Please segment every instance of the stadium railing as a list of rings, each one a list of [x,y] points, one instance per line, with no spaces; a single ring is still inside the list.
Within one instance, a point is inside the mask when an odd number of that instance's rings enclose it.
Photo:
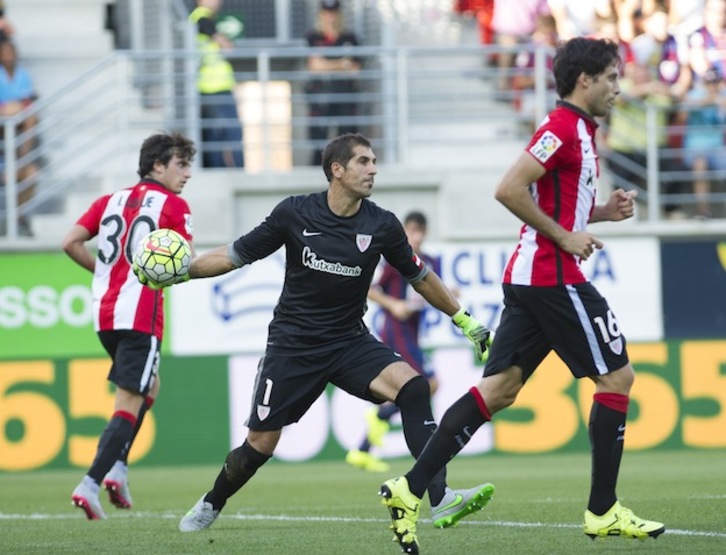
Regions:
[[[535,62],[531,68],[506,70],[512,76],[528,75],[534,78],[533,90],[498,90],[496,86],[500,70],[491,62],[503,48],[476,46],[446,47],[373,47],[341,48],[273,47],[237,48],[228,53],[235,66],[241,120],[226,123],[244,126],[245,175],[287,172],[309,165],[314,144],[306,133],[311,121],[306,110],[310,98],[304,87],[311,76],[305,65],[310,55],[350,55],[363,60],[363,68],[357,76],[358,91],[325,99],[333,103],[354,102],[360,107],[357,115],[327,118],[331,125],[352,125],[373,139],[380,163],[407,167],[433,167],[456,171],[461,168],[500,168],[502,148],[511,153],[522,147],[536,125],[552,106],[553,98],[547,63],[552,51],[523,46],[516,53],[531,55]],[[145,136],[161,129],[179,129],[198,142],[200,137],[199,96],[196,89],[197,51],[179,48],[171,50],[115,51],[65,85],[12,118],[3,119],[5,162],[0,218],[5,224],[4,235],[12,239],[18,236],[17,217],[61,210],[67,190],[95,192],[103,175],[136,167],[139,144]],[[644,184],[613,182],[618,185],[641,187],[647,221],[661,222],[664,203],[692,203],[690,193],[663,196],[662,184],[669,179],[692,180],[692,174],[658,171],[657,144],[648,148]],[[13,146],[29,137],[17,136],[17,122],[31,114],[40,121],[32,131],[37,147],[19,159]],[[32,183],[17,180],[17,169],[30,161],[39,165],[34,196],[19,206],[16,193]],[[608,159],[614,155],[601,144],[602,169],[608,183]],[[648,136],[656,136],[655,117],[649,113]],[[723,202],[722,194],[715,190],[714,202]],[[672,148],[671,156],[681,156],[680,148]]]

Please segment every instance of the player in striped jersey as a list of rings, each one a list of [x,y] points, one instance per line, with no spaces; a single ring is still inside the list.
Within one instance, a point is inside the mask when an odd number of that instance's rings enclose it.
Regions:
[[[583,274],[579,264],[604,244],[586,229],[588,223],[623,220],[634,215],[634,192],[615,190],[604,205],[595,205],[595,192],[599,170],[595,144],[596,118],[608,115],[620,90],[618,82],[620,61],[617,44],[606,40],[575,38],[559,46],[553,66],[558,95],[562,99],[536,131],[528,146],[497,187],[496,199],[523,221],[519,242],[503,275],[504,310],[481,381],[447,410],[437,430],[407,475],[387,481],[381,488],[395,522],[397,516],[408,523],[413,552],[417,552],[415,525],[418,515],[407,507],[415,507],[430,479],[462,449],[473,433],[496,413],[514,402],[523,385],[553,348],[576,378],[588,377],[597,384],[589,424],[592,459],[591,490],[583,528],[588,536],[656,537],[666,530],[662,523],[641,519],[619,504],[615,490],[622,453],[629,394],[635,376],[617,320],[605,300]]]
[[[163,292],[141,285],[134,274],[132,267],[132,256],[139,241],[153,229],[172,228],[192,242],[192,220],[188,204],[179,196],[191,175],[190,164],[196,152],[193,142],[178,133],[160,133],[146,138],[140,150],[138,173],[141,179],[136,185],[98,198],[73,226],[63,241],[63,248],[70,258],[93,274],[92,285],[95,329],[103,346],[113,360],[108,379],[116,385],[114,413],[100,438],[95,458],[89,470],[72,494],[72,504],[83,509],[90,520],[107,518],[98,498],[101,484],[107,489],[111,503],[120,508],[129,509],[132,503],[127,480],[127,456],[146,412],[151,406],[159,391],[158,369],[160,346],[163,335]],[[94,237],[98,238],[97,255],[91,252],[85,244]]]

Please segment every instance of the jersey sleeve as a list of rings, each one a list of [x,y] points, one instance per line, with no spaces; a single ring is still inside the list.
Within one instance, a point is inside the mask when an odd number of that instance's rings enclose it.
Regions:
[[[272,254],[285,244],[286,228],[284,224],[292,219],[292,197],[288,197],[277,205],[262,223],[246,234],[237,239],[231,246],[236,257],[235,262],[244,265],[264,258]]]
[[[548,120],[536,131],[526,149],[547,171],[551,171],[560,164],[567,150],[566,145],[570,134],[567,129],[560,125],[555,125],[552,120]]]
[[[382,253],[387,262],[397,270],[410,283],[414,283],[424,278],[428,272],[428,268],[423,260],[414,253],[412,248],[408,242],[403,226],[393,213],[389,213],[389,218],[386,245]]]
[[[179,233],[191,243],[193,239],[193,222],[190,208],[187,202],[182,198],[176,195],[170,195],[167,200],[161,214],[159,221],[159,227],[173,229]]]
[[[76,223],[86,228],[90,232],[91,237],[95,237],[98,233],[100,228],[100,222],[106,206],[111,195],[104,195],[93,202],[87,211],[78,219]]]

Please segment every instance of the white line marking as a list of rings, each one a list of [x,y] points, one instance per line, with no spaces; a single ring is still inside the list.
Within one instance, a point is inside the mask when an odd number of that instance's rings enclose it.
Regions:
[[[368,523],[388,523],[390,519],[350,517],[329,517],[325,516],[313,517],[287,515],[237,514],[220,515],[220,518],[247,521],[259,521],[263,520],[285,522],[340,522],[349,523],[353,522]],[[582,525],[572,524],[489,520],[470,520],[461,521],[459,525],[480,526],[495,526],[521,528],[545,528],[568,529],[580,529]],[[32,513],[26,514],[0,513],[0,520],[82,520],[82,515],[77,513],[59,514]],[[111,518],[142,518],[177,519],[181,517],[183,513],[164,512],[160,513],[148,512],[126,512],[122,513],[112,513]],[[666,535],[726,538],[726,532],[713,532],[666,528]],[[430,519],[420,519],[419,521],[429,523]]]

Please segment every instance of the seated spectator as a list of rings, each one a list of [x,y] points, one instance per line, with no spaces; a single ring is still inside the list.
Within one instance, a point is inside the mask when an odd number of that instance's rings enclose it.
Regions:
[[[712,179],[706,172],[726,171],[726,158],[724,148],[724,131],[726,103],[726,92],[720,72],[714,67],[707,71],[702,79],[689,91],[683,104],[686,124],[683,141],[683,161],[685,166],[694,172],[693,191],[696,197],[695,218],[706,219],[711,217],[711,208],[709,200]]]
[[[36,98],[34,87],[29,73],[18,61],[16,48],[10,40],[0,41],[0,117],[11,117],[19,113],[32,103]],[[19,122],[16,131],[17,148],[16,153],[18,161],[17,171],[18,193],[18,205],[22,206],[33,196],[38,166],[36,162],[24,158],[30,155],[37,142],[32,130],[38,124],[36,115],[31,115]],[[25,217],[21,217],[18,221],[19,230],[22,235],[31,235],[29,223]],[[1,155],[3,170],[6,156],[4,145],[4,125],[0,130],[0,136],[3,146]]]

